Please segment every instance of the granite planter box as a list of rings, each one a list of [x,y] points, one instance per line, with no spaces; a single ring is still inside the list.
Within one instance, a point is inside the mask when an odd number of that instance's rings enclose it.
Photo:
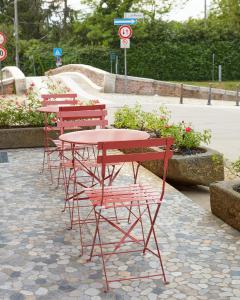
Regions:
[[[210,201],[212,213],[234,228],[240,231],[240,193],[236,191],[236,187],[240,187],[240,181],[223,181],[210,185]]]
[[[224,169],[223,156],[218,152],[209,148],[203,148],[204,152],[202,153],[191,155],[174,155],[172,159],[169,160],[169,163],[167,179],[168,182],[177,185],[201,185],[208,186],[212,183],[219,181],[224,180]],[[162,161],[149,161],[142,163],[142,165],[158,176],[162,178],[163,170],[163,166]],[[151,148],[150,151],[159,151],[155,148]],[[135,149],[133,152],[137,150]]]
[[[4,129],[0,129],[0,149],[26,148],[39,147],[43,147],[44,143],[44,132],[43,127],[31,127],[29,128],[16,128]],[[51,134],[53,138],[56,137],[56,133],[52,132]]]

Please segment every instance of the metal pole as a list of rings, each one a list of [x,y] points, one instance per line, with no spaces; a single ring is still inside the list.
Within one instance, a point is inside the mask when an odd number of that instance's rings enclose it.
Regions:
[[[125,82],[124,86],[125,94],[127,93],[127,50],[128,49],[124,48],[124,59],[125,73]]]
[[[118,74],[118,56],[116,56],[115,67],[115,73]]]
[[[181,84],[180,89],[180,104],[183,104],[183,84]]]
[[[15,42],[16,53],[15,55],[16,65],[19,69],[19,43],[18,26],[18,13],[17,0],[14,0],[14,26],[15,38]]]
[[[214,81],[214,77],[216,76],[214,76],[215,64],[215,55],[213,52],[212,63],[212,81]]]
[[[206,23],[207,17],[207,0],[204,0],[204,17]]]
[[[34,76],[36,76],[36,72],[35,61],[34,56],[32,56],[33,60],[33,64]]]
[[[212,93],[212,86],[210,83],[209,88],[209,92],[207,105],[211,105]]]
[[[237,88],[236,97],[236,106],[239,106],[239,90],[240,86],[238,84]]]
[[[220,83],[222,80],[222,65],[219,65],[218,68],[218,79]]]
[[[1,95],[4,95],[3,79],[2,68],[2,64],[0,60],[0,68],[1,82]]]

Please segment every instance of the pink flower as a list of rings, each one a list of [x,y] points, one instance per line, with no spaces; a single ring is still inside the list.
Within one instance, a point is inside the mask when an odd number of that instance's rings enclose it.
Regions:
[[[35,83],[33,81],[30,86],[33,87],[35,86]]]
[[[185,133],[186,131],[187,133],[192,131],[193,130],[189,127],[186,127],[185,129]]]

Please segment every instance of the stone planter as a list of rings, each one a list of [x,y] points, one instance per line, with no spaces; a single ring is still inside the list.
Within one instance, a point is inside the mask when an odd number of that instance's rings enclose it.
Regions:
[[[235,191],[233,187],[240,185],[240,180],[236,181],[223,181],[210,185],[210,201],[212,213],[234,228],[240,231],[240,193]]]
[[[219,181],[224,180],[224,171],[223,156],[218,152],[209,148],[203,148],[206,152],[193,155],[174,155],[172,159],[169,160],[169,163],[167,179],[168,182],[177,185],[201,185],[208,186],[212,183]],[[155,174],[161,178],[163,174],[163,166],[162,161],[150,161],[142,163],[142,165]],[[156,149],[152,149],[152,148],[147,151],[159,151]]]
[[[21,148],[42,147],[43,147],[44,143],[44,132],[43,127],[35,127],[31,128],[16,128],[4,129],[0,129],[0,149],[6,149]],[[51,134],[53,138],[56,137],[56,133],[52,132]]]

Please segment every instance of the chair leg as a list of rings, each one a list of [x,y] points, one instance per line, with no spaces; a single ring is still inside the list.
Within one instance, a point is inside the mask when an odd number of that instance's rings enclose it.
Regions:
[[[165,285],[166,284],[170,283],[167,281],[163,265],[163,262],[161,256],[160,249],[158,243],[156,234],[154,226],[155,224],[153,222],[153,218],[152,218],[150,209],[149,205],[147,205],[147,209],[149,217],[150,223],[151,223],[151,227],[150,232],[151,230],[154,238],[155,244],[157,251],[157,256],[158,256],[161,268],[164,281]],[[145,250],[147,246],[145,242],[145,244],[143,252],[145,255]]]
[[[104,257],[102,242],[100,234],[100,219],[101,213],[100,211],[98,215],[95,209],[94,211],[95,212],[96,224],[96,232],[98,237],[100,249],[102,264],[103,269],[103,273],[105,280],[105,288],[104,292],[108,292],[109,290],[109,285],[107,275],[106,265]]]

